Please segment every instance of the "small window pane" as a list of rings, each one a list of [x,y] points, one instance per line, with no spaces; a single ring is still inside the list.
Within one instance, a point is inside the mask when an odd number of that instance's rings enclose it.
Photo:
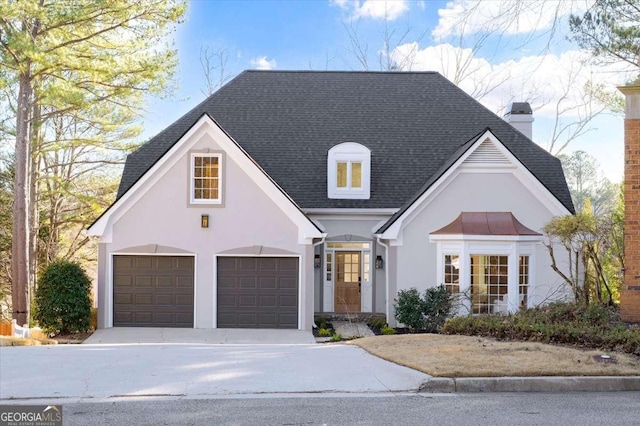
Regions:
[[[354,242],[328,242],[327,244],[327,248],[329,249],[340,248],[351,248],[358,249],[369,250],[370,246],[370,243]]]
[[[347,163],[345,162],[338,162],[337,165],[337,187],[340,188],[346,188],[347,186]]]
[[[219,158],[214,156],[206,156],[195,156],[193,165],[194,180],[193,178],[194,198],[196,200],[219,200]]]
[[[529,274],[529,256],[520,256],[519,259],[519,307],[523,309],[528,307],[528,296]]]
[[[455,294],[459,293],[459,270],[460,260],[458,255],[444,255],[444,284],[447,291],[451,294]]]
[[[360,163],[352,163],[351,177],[352,175],[351,184],[352,188],[361,188],[362,186],[362,164]]]

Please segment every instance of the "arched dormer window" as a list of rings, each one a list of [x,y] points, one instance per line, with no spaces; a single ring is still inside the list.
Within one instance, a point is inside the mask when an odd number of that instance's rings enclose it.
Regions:
[[[335,199],[370,199],[371,151],[366,147],[357,143],[348,142],[339,144],[333,147],[328,151],[327,172],[328,179],[327,183],[328,193],[328,198]]]

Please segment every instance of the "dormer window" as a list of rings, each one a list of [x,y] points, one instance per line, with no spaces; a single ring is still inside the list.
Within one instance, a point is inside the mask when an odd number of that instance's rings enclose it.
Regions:
[[[362,162],[357,162],[345,161],[347,162],[337,161],[337,187],[341,188],[362,189]]]
[[[328,153],[327,171],[328,181],[328,197],[334,199],[370,199],[370,181],[371,157],[370,150],[366,147],[360,144],[354,143],[342,143],[331,148]]]

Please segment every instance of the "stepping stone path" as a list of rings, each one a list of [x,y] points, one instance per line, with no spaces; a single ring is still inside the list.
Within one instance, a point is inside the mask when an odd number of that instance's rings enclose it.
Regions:
[[[360,322],[338,321],[332,321],[333,326],[336,334],[340,334],[344,338],[365,337],[374,336],[374,334],[367,325],[366,323]]]

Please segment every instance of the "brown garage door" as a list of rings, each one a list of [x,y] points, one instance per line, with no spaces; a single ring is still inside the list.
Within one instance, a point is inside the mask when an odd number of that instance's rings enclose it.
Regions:
[[[194,271],[194,258],[187,256],[119,256],[114,256],[113,280],[114,284],[114,326],[163,327],[193,327]]]
[[[257,257],[219,257],[217,264],[217,327],[223,328],[298,328],[298,258]]]

